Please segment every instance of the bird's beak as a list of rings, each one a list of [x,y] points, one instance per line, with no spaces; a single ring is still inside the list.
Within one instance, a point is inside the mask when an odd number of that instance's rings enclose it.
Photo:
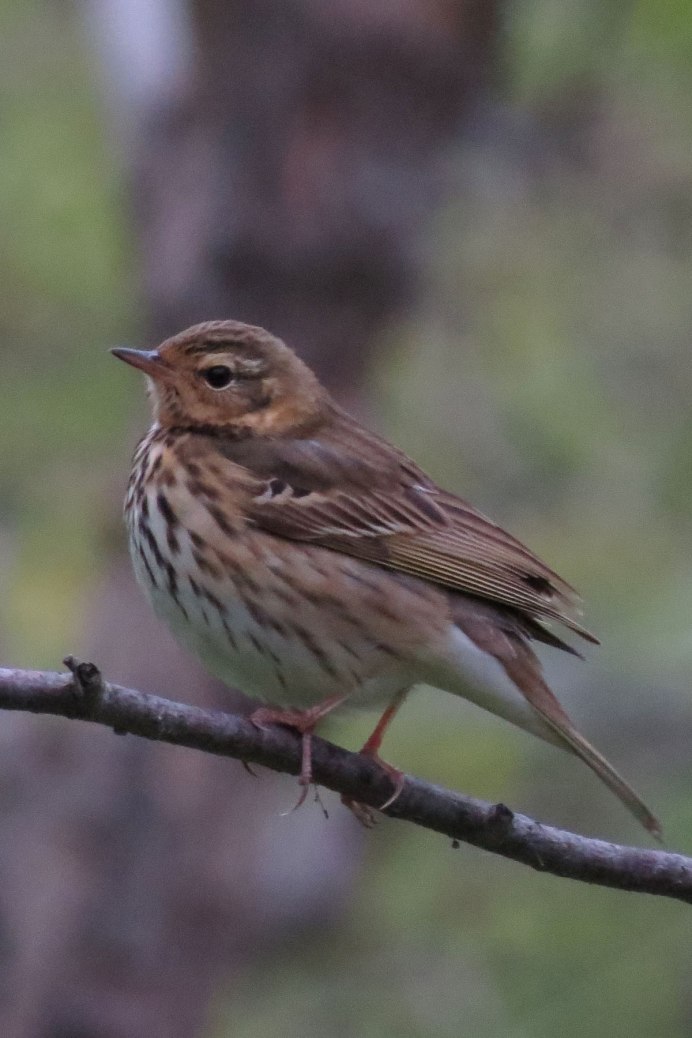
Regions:
[[[110,350],[114,356],[132,366],[141,370],[146,374],[153,378],[160,376],[170,369],[157,350],[139,350],[123,347],[118,347]]]

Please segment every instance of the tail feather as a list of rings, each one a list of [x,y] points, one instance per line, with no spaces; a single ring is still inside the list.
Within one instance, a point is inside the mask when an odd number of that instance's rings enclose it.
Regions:
[[[625,806],[656,839],[662,840],[662,829],[660,823],[639,796],[602,754],[585,739],[569,722],[566,724],[553,718],[543,710],[532,704],[543,719],[573,753],[586,763],[601,780],[620,800]]]
[[[638,795],[606,759],[580,734],[543,678],[541,664],[527,640],[527,635],[563,648],[568,648],[534,621],[516,617],[489,604],[476,602],[460,595],[450,600],[456,625],[480,650],[495,659],[531,709],[529,717],[521,716],[514,703],[507,701],[484,702],[480,697],[472,697],[483,706],[576,755],[588,766],[652,835],[660,840],[662,831],[659,822]]]
[[[660,823],[639,796],[602,754],[581,735],[541,675],[539,662],[527,646],[528,652],[522,661],[505,662],[505,669],[535,711],[558,737],[558,741],[582,760],[620,800],[625,806],[654,837],[661,840],[662,832]]]

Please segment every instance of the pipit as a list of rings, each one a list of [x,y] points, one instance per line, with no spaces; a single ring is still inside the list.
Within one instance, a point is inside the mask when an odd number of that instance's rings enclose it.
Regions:
[[[113,354],[147,374],[154,423],[136,449],[125,509],[134,568],[156,611],[182,644],[197,654],[215,676],[268,704],[251,715],[256,724],[284,723],[303,734],[303,792],[311,782],[310,736],[319,720],[343,703],[384,708],[381,718],[362,750],[384,766],[394,783],[393,799],[401,789],[403,774],[378,757],[383,734],[411,687],[430,684],[465,698],[583,759],[652,834],[661,832],[656,818],[605,758],[582,737],[546,683],[531,641],[574,652],[548,625],[558,622],[588,641],[597,641],[578,621],[578,599],[573,589],[528,549],[466,502],[440,487],[400,450],[368,431],[336,404],[309,368],[282,341],[263,329],[228,320],[198,324],[149,351],[116,348]]]

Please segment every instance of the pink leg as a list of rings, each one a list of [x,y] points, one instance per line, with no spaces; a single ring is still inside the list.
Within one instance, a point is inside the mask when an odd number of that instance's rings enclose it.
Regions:
[[[268,724],[280,724],[297,730],[302,736],[302,756],[299,783],[303,788],[295,809],[303,804],[312,780],[312,733],[319,722],[347,699],[349,695],[333,695],[312,707],[305,710],[285,709],[266,707],[260,707],[251,714],[249,719],[256,727],[261,728]]]
[[[392,701],[387,707],[380,718],[375,728],[363,746],[360,752],[379,759],[378,754],[381,745],[386,731],[405,699],[409,690],[405,690],[398,692]]]
[[[393,803],[401,793],[405,779],[404,773],[389,764],[380,757],[379,752],[385,733],[407,696],[408,688],[397,693],[383,713],[373,731],[362,747],[360,752],[376,761],[389,776],[394,787],[393,793],[381,806],[378,810],[383,811]],[[375,816],[369,807],[342,795],[342,803],[350,809],[362,823],[368,827],[372,826],[375,821]]]

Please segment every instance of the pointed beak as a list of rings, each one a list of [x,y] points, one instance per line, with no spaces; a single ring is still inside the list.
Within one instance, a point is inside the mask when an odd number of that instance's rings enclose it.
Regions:
[[[115,357],[138,369],[153,378],[160,376],[170,369],[161,357],[157,350],[139,350],[123,347],[118,347],[110,350]]]

